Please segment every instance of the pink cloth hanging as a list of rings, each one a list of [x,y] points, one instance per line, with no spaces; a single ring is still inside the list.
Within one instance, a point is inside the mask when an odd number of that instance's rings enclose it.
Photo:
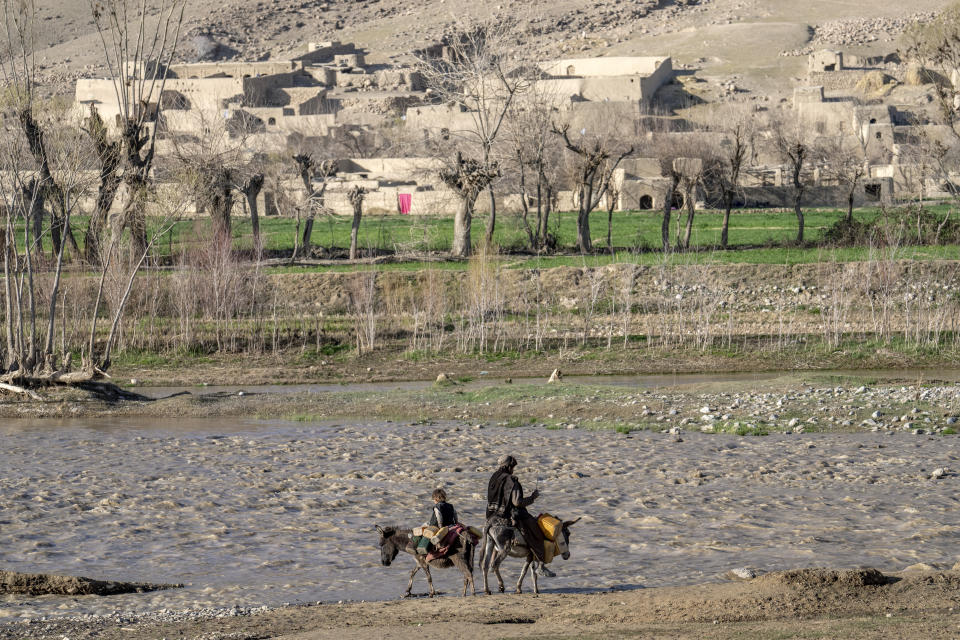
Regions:
[[[408,215],[410,214],[412,205],[412,194],[405,193],[398,194],[399,209],[401,214]]]

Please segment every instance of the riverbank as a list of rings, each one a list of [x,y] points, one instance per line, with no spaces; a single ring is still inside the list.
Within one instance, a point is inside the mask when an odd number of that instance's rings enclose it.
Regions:
[[[52,387],[43,391],[44,401],[33,401],[7,396],[0,399],[0,416],[8,418],[231,417],[310,422],[347,418],[426,422],[452,420],[498,426],[533,425],[548,429],[581,428],[593,430],[682,432],[687,431],[721,432],[749,435],[810,432],[905,431],[917,434],[954,435],[960,428],[960,370],[918,370],[893,370],[757,373],[565,378],[551,384],[543,378],[514,380],[481,370],[476,377],[451,375],[446,383],[400,382],[267,386],[138,388],[152,396],[138,401],[109,402],[94,399],[79,389]]]
[[[807,570],[769,574],[749,581],[592,594],[499,595],[488,597],[293,606],[261,611],[225,610],[198,616],[175,612],[143,619],[91,619],[83,622],[61,621],[6,626],[3,630],[6,638],[139,639],[150,640],[174,637],[243,640],[274,638],[281,640],[349,640],[374,637],[408,640],[452,635],[487,640],[498,638],[711,638],[715,639],[804,637],[862,639],[893,637],[905,639],[954,638],[958,631],[956,609],[960,604],[960,572],[920,570],[885,575],[868,570]]]

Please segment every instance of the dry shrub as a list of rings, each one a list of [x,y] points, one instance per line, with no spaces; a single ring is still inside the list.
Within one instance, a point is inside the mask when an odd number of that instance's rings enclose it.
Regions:
[[[878,70],[874,70],[865,74],[856,84],[856,89],[867,94],[884,94],[893,88],[895,81],[893,78]]]
[[[501,267],[490,258],[492,251],[483,245],[470,260],[463,295],[464,304],[461,310],[458,325],[458,348],[464,352],[475,351],[481,353],[488,351],[498,351],[504,348],[506,339],[505,312],[505,303],[500,271]]]
[[[375,346],[378,319],[381,314],[377,283],[377,272],[370,271],[356,273],[349,286],[348,294],[354,322],[357,348],[358,353],[374,350]]]
[[[213,240],[199,232],[200,241],[184,253],[171,280],[171,296],[179,324],[179,346],[186,349],[205,348],[208,336],[195,330],[198,321],[213,323],[212,340],[219,351],[235,351],[249,346],[250,338],[238,321],[242,317],[255,316],[259,308],[256,292],[260,273],[254,265],[240,262],[233,253],[228,238]]]
[[[919,86],[927,84],[936,84],[942,86],[946,86],[947,80],[943,76],[936,72],[925,68],[918,64],[910,64],[904,76],[904,83],[913,86]]]

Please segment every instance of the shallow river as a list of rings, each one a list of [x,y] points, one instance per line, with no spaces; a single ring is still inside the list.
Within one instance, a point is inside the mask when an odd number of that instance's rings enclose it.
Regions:
[[[428,516],[431,489],[442,484],[465,522],[481,524],[484,488],[495,458],[508,451],[520,457],[518,472],[529,492],[539,483],[542,497],[536,506],[567,519],[584,517],[573,529],[571,561],[554,561],[557,578],[540,580],[545,591],[688,584],[716,579],[727,570],[747,565],[764,571],[805,566],[870,566],[893,571],[919,561],[954,564],[960,539],[960,477],[928,478],[933,468],[960,468],[960,438],[899,434],[730,436],[684,433],[682,443],[665,434],[485,427],[450,423],[423,425],[383,423],[309,424],[275,421],[91,419],[64,421],[9,421],[0,426],[0,567],[10,570],[76,575],[113,580],[186,583],[186,589],[102,598],[0,598],[0,617],[153,610],[173,608],[392,598],[401,595],[413,560],[402,557],[389,568],[380,566],[375,523],[419,524]],[[434,572],[438,589],[451,594],[460,586],[459,574],[449,570]],[[515,579],[520,561],[505,564],[508,583]],[[426,586],[419,575],[414,592],[423,593]]]

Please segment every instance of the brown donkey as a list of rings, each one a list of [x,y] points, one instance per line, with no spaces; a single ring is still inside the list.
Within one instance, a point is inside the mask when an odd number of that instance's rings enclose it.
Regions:
[[[434,588],[430,571],[431,567],[441,569],[456,567],[462,572],[464,580],[463,596],[467,595],[468,584],[476,596],[473,574],[474,558],[474,545],[468,532],[461,534],[453,554],[445,558],[436,559],[428,562],[425,556],[418,555],[412,540],[412,529],[402,529],[392,526],[377,526],[382,565],[389,567],[400,551],[406,552],[414,557],[416,565],[410,575],[409,582],[404,597],[410,597],[415,574],[421,569],[425,572],[430,591],[430,596],[434,597],[436,593]]]

